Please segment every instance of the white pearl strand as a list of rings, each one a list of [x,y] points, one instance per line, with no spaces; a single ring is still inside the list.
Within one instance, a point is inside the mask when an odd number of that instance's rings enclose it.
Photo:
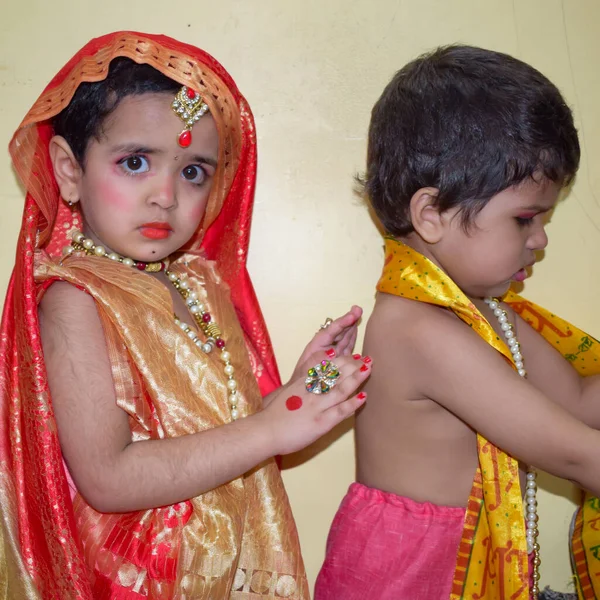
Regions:
[[[165,273],[170,281],[183,298],[190,312],[198,324],[199,328],[206,334],[207,338],[205,342],[197,335],[195,330],[175,315],[174,320],[191,341],[204,352],[208,354],[216,347],[221,350],[221,359],[225,365],[224,372],[227,378],[226,386],[228,390],[228,398],[232,420],[239,418],[237,383],[234,377],[234,368],[230,361],[231,355],[226,349],[225,341],[221,337],[221,332],[217,324],[212,319],[207,307],[199,301],[197,293],[189,288],[186,274],[181,277],[168,269]],[[133,268],[137,263],[130,258],[122,257],[115,253],[107,253],[103,247],[95,245],[93,240],[84,237],[81,232],[75,231],[72,236],[73,241],[78,247],[68,246],[63,249],[63,255],[68,256],[74,252],[81,246],[87,254],[107,258]]]
[[[526,513],[526,538],[528,554],[534,553],[533,568],[533,581],[532,592],[534,599],[538,597],[540,574],[539,570],[540,560],[539,553],[540,547],[536,540],[538,536],[537,493],[536,470],[530,466],[526,476],[527,481],[525,493]],[[514,363],[520,377],[526,378],[527,373],[524,367],[523,357],[520,350],[520,345],[516,337],[513,326],[508,320],[508,314],[500,305],[499,300],[492,298],[485,298],[485,302],[494,313],[497,318],[506,340],[507,345],[511,351]]]
[[[221,332],[208,311],[206,306],[199,301],[197,293],[189,289],[189,285],[186,278],[178,277],[174,272],[167,270],[166,274],[169,280],[182,296],[194,318],[207,337],[205,343],[199,338],[193,328],[175,316],[175,322],[186,334],[192,341],[206,353],[210,353],[215,346],[221,349],[221,360],[225,363],[224,372],[227,378],[228,397],[232,419],[236,421],[239,416],[237,382],[234,377],[234,368],[230,361],[231,355],[226,349],[224,340],[220,337]]]

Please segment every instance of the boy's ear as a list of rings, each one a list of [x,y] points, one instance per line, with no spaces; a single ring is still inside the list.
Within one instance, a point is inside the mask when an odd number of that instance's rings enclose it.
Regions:
[[[67,203],[74,204],[80,200],[79,185],[83,172],[68,143],[62,136],[55,136],[50,140],[49,147],[50,157],[54,173],[62,197]]]
[[[439,242],[443,235],[445,221],[439,211],[436,202],[439,190],[432,187],[425,187],[418,190],[412,197],[410,203],[410,212],[412,224],[417,234],[426,242],[430,244],[435,244]]]

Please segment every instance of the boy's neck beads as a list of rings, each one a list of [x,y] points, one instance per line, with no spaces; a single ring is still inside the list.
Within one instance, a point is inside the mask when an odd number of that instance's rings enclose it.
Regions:
[[[87,255],[101,257],[147,272],[158,272],[164,270],[169,280],[182,297],[199,328],[207,336],[204,341],[197,335],[195,330],[174,314],[175,322],[195,345],[208,355],[216,346],[221,352],[221,359],[224,364],[224,372],[227,378],[226,385],[228,392],[228,399],[232,420],[239,418],[237,382],[234,377],[234,368],[230,363],[231,356],[228,351],[219,326],[212,318],[207,306],[199,301],[197,293],[190,289],[188,281],[169,270],[167,261],[162,261],[155,263],[145,263],[121,256],[115,253],[109,253],[101,246],[95,245],[91,239],[87,238],[79,231],[74,231],[71,244],[63,249],[63,255],[68,256],[77,251],[82,251]]]
[[[537,473],[532,466],[528,467],[525,495],[526,515],[526,538],[528,555],[533,553],[533,583],[531,591],[534,600],[538,599],[540,574],[539,568],[541,561],[539,555],[540,547],[537,541],[538,534],[537,495]],[[508,313],[500,307],[500,300],[493,298],[485,298],[484,301],[489,307],[497,318],[506,339],[506,343],[511,351],[513,360],[519,376],[526,378],[527,374],[519,344],[513,326],[508,320]]]

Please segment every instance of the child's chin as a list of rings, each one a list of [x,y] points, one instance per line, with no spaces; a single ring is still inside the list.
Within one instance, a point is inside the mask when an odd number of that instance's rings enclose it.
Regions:
[[[489,290],[485,297],[491,297],[498,298],[504,296],[509,290],[512,284],[512,281],[507,281],[507,282],[500,284],[489,289]]]

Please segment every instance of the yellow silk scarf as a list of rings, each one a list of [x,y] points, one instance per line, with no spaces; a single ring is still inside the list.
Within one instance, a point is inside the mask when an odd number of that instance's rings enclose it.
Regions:
[[[478,434],[477,441],[479,463],[468,502],[462,537],[459,547],[450,600],[528,600],[530,592],[523,509],[517,461]],[[385,265],[377,287],[378,291],[444,307],[452,311],[514,366],[508,347],[474,305],[460,289],[443,271],[422,255],[399,241],[389,238],[385,242]],[[569,361],[582,376],[600,373],[600,345],[596,340],[545,310],[509,291],[504,300]],[[600,500],[587,496],[578,514],[572,542],[573,558],[576,567],[579,598],[587,600],[600,598],[600,546]]]

